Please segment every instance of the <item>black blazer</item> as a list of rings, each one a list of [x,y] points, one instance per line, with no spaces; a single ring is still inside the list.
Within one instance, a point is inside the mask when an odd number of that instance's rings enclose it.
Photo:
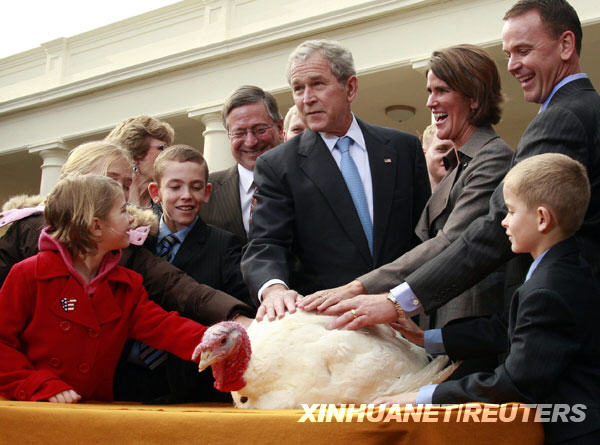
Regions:
[[[583,163],[587,170],[591,185],[591,199],[582,228],[574,236],[585,259],[590,263],[594,276],[600,279],[600,207],[600,98],[588,79],[579,79],[565,85],[556,92],[545,111],[536,116],[525,131],[517,147],[513,160],[513,165],[523,159],[540,153],[553,152],[563,153]],[[490,203],[490,210],[488,214],[473,221],[461,236],[437,256],[408,276],[406,280],[428,312],[439,307],[476,283],[515,255],[510,251],[510,244],[500,223],[506,213],[500,184],[493,194]],[[521,254],[518,274],[513,272],[512,284],[522,280],[531,260]]]
[[[585,405],[586,420],[582,422],[545,423],[546,440],[552,442],[576,437],[600,429],[600,338],[596,322],[600,317],[600,288],[593,278],[588,264],[581,257],[576,241],[571,238],[552,247],[542,260],[529,280],[520,286],[513,296],[507,317],[480,318],[446,326],[442,331],[446,350],[453,359],[470,358],[509,350],[505,361],[491,373],[475,373],[461,379],[440,384],[433,393],[433,403],[456,403],[474,401],[493,403],[516,402]]]
[[[248,289],[243,281],[240,269],[241,252],[242,246],[239,238],[229,232],[207,224],[200,218],[190,231],[173,259],[172,264],[199,282],[220,290],[254,307],[256,306],[249,298]],[[157,240],[147,246],[154,252]]]
[[[254,177],[257,187],[248,244],[242,258],[242,273],[253,297],[266,281],[277,277],[302,294],[343,284],[379,266],[390,262],[419,242],[413,231],[430,193],[426,165],[419,140],[415,136],[396,130],[373,126],[357,120],[365,139],[372,177],[374,217],[373,226],[374,252],[371,256],[361,223],[339,168],[319,134],[310,130],[261,155],[255,166]]]

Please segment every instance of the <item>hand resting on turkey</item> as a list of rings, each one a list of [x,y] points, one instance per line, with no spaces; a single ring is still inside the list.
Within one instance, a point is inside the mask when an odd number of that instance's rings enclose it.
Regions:
[[[199,370],[212,366],[216,389],[223,391],[231,391],[235,405],[240,408],[254,408],[275,409],[300,408],[302,403],[369,403],[381,396],[413,391],[433,381],[443,381],[455,368],[444,368],[448,360],[446,356],[435,357],[432,361],[424,350],[403,338],[388,325],[377,325],[357,330],[326,330],[333,317],[299,311],[274,321],[253,321],[247,332],[236,322],[222,322],[210,327],[194,352],[193,361],[199,359]]]

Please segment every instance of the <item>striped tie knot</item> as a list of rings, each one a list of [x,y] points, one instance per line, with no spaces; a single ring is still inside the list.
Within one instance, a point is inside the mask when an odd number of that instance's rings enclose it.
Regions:
[[[180,241],[174,234],[169,234],[162,239],[159,243],[157,251],[158,256],[165,259],[165,260],[170,261],[173,247]]]

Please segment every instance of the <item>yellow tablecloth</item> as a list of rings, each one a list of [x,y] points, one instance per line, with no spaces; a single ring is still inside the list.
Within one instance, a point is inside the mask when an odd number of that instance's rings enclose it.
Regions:
[[[330,415],[330,422],[318,422],[318,410],[311,416],[305,416],[305,410],[242,410],[227,406],[211,404],[193,405],[148,405],[113,403],[89,403],[66,405],[43,402],[21,402],[0,400],[0,444],[51,444],[55,443],[108,444],[140,443],[149,444],[183,443],[232,444],[364,444],[371,443],[388,444],[397,443],[451,445],[496,443],[521,445],[543,443],[542,424],[532,422],[533,414],[528,421],[522,421],[526,408],[518,407],[517,421],[507,422],[494,421],[482,422],[481,414],[465,419],[466,406],[473,412],[486,408],[478,404],[460,405],[447,413],[448,408],[432,408],[428,410],[429,419],[434,418],[436,422],[417,421],[406,415],[404,408],[394,413],[388,421],[368,421],[365,417],[360,423],[355,415],[350,422],[337,421]],[[304,416],[306,421],[298,422]]]

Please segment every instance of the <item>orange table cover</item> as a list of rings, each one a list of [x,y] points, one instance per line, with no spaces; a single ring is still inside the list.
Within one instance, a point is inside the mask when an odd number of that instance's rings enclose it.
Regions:
[[[484,444],[491,443],[514,444],[543,444],[543,425],[533,421],[533,415],[526,415],[529,408],[507,405],[517,411],[516,420],[510,422],[498,421],[482,421],[482,411],[492,409],[497,420],[498,406],[477,404],[458,405],[450,408],[433,407],[425,410],[417,416],[415,411],[407,413],[405,408],[387,410],[379,421],[368,420],[358,421],[358,416],[352,416],[349,422],[337,420],[334,414],[327,423],[326,409],[321,415],[321,423],[316,409],[311,416],[303,410],[241,410],[229,406],[212,404],[188,405],[148,405],[117,403],[87,403],[67,405],[44,402],[23,402],[0,400],[0,444],[51,444],[55,443],[116,444],[142,443],[146,444],[185,443],[230,444],[379,444]],[[465,415],[467,409],[475,416]]]

